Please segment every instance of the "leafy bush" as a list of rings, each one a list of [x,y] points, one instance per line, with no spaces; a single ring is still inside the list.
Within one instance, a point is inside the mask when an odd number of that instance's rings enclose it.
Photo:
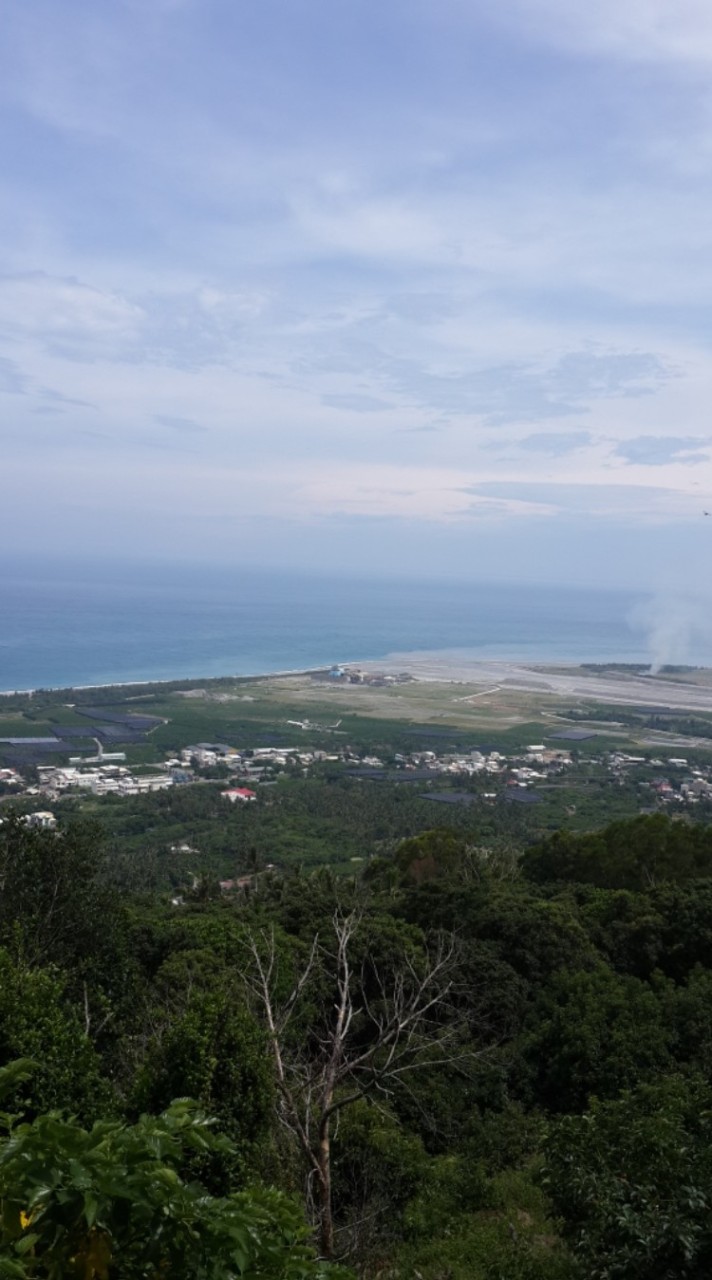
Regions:
[[[175,1102],[159,1117],[144,1117],[135,1125],[103,1120],[88,1130],[55,1112],[38,1117],[30,1123],[18,1123],[5,1115],[6,1137],[0,1147],[0,1274],[7,1280],[56,1280],[72,1274],[85,1280],[154,1280],[159,1277],[198,1280],[322,1280],[345,1273],[316,1261],[299,1212],[287,1198],[272,1190],[251,1190],[216,1199],[198,1182],[186,1182],[180,1172],[192,1155],[230,1149],[227,1140],[211,1133],[210,1123],[190,1101]],[[0,1073],[0,1083],[13,1089],[27,1066],[20,1062]]]

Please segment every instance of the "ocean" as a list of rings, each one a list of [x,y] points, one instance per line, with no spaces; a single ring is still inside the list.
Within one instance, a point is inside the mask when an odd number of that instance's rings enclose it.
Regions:
[[[392,653],[463,649],[474,657],[557,662],[604,661],[649,661],[656,613],[644,596],[621,592],[445,581],[390,581],[296,575],[272,570],[36,563],[5,565],[0,572],[0,690],[7,690],[269,673],[353,661],[374,663]],[[665,658],[711,664],[712,654],[702,645],[692,652],[687,636],[685,653],[671,652]]]

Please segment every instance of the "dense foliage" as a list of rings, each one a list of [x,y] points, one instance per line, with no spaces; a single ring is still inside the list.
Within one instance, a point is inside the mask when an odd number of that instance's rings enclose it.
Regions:
[[[394,852],[384,848],[357,875],[336,877],[330,868],[260,877],[250,893],[220,898],[197,884],[181,898],[120,889],[107,864],[99,828],[80,826],[37,832],[11,820],[0,826],[0,1063],[6,1110],[0,1148],[1,1274],[19,1279],[77,1274],[87,1278],[326,1276],[313,1241],[364,1278],[420,1276],[427,1280],[702,1280],[712,1257],[712,838],[709,828],[658,816],[617,823],[592,835],[560,832],[517,855],[510,839],[480,847],[461,830],[405,831]]]
[[[54,1112],[26,1124],[6,1120],[6,1138],[0,1145],[0,1197],[3,1201],[0,1234],[0,1269],[5,1276],[28,1280],[32,1277],[58,1278],[69,1274],[102,1280],[115,1276],[134,1278],[179,1275],[201,1280],[219,1280],[227,1275],[275,1280],[324,1280],[332,1269],[319,1264],[305,1241],[306,1231],[293,1205],[277,1192],[251,1190],[217,1198],[198,1182],[181,1176],[191,1154],[201,1156],[230,1148],[226,1139],[213,1136],[205,1119],[189,1102],[177,1102],[157,1118],[144,1116],[133,1126],[117,1121],[98,1121],[88,1130]],[[4,1070],[8,1083],[25,1065],[20,1061]]]

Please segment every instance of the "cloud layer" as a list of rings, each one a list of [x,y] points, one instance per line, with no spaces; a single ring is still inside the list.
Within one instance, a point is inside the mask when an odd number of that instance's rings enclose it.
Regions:
[[[710,201],[712,17],[700,0],[641,0],[583,8],[555,0],[510,0],[498,7],[458,0],[344,7],[313,0],[238,6],[227,0],[117,0],[117,4],[8,0],[0,65],[0,426],[13,491],[0,518],[5,545],[43,545],[50,527],[57,550],[80,550],[100,496],[106,547],[135,554],[190,526],[195,554],[225,554],[312,559],[325,523],[324,557],[367,570],[407,561],[414,545],[432,572],[445,548],[454,568],[471,573],[473,538],[514,574],[522,540],[545,548],[552,576],[572,574],[565,540],[591,549],[591,528],[605,541],[613,521],[634,550],[619,559],[631,579],[651,571],[633,531],[654,526],[692,567],[701,533],[695,523],[712,499],[712,435],[706,415],[712,389],[707,310],[712,281]],[[28,491],[37,496],[31,521],[23,520]]]

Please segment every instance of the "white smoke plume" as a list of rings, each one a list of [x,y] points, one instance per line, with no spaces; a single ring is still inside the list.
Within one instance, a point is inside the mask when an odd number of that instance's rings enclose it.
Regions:
[[[645,633],[650,659],[650,674],[656,674],[666,665],[712,666],[712,601],[671,595],[652,597],[634,608],[629,619],[632,629]]]

